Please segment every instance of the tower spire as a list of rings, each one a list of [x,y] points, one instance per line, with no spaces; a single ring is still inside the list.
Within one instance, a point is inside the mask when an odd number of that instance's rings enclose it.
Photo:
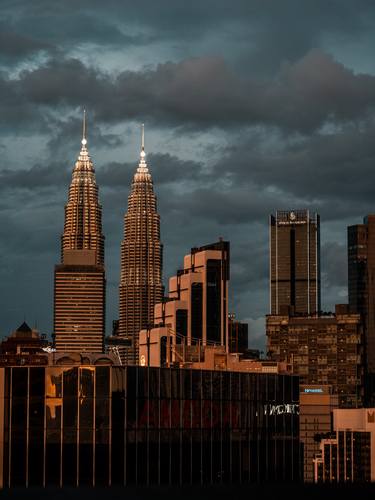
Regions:
[[[140,161],[140,165],[145,165],[146,163],[145,159],[146,155],[145,150],[144,129],[144,124],[142,124],[141,127],[141,144]]]
[[[82,146],[86,146],[87,142],[86,133],[86,111],[84,108],[83,113],[83,125],[82,140],[81,142]]]
[[[151,179],[148,168],[146,160],[145,143],[144,128],[144,124],[142,124],[141,127],[141,144],[140,159],[136,174],[137,178],[139,177],[139,174],[142,174],[142,180],[145,174],[147,177]]]
[[[83,113],[82,132],[81,149],[78,158],[79,161],[84,161],[89,160],[89,157],[87,147],[87,134],[86,113],[86,109],[83,109]]]

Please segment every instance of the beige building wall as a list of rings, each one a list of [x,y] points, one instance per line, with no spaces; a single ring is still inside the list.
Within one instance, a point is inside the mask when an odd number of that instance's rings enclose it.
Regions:
[[[221,240],[219,242],[199,248],[193,248],[191,254],[184,256],[184,268],[169,280],[169,296],[162,302],[155,305],[153,322],[154,328],[143,328],[139,333],[139,347],[140,363],[144,364],[148,360],[156,362],[156,366],[166,362],[165,355],[165,346],[162,339],[166,339],[168,346],[168,363],[200,362],[204,360],[203,355],[203,347],[208,346],[221,346],[224,353],[229,351],[228,346],[228,294],[229,272],[229,243]],[[201,284],[201,291],[195,296],[194,285]],[[150,355],[150,348],[156,350]],[[163,351],[163,361],[159,360]]]
[[[193,284],[198,283],[202,284],[202,336],[201,341],[203,345],[210,343],[207,331],[207,291],[208,287],[207,276],[207,266],[209,260],[222,261],[223,257],[223,252],[220,250],[213,250],[202,248],[202,250],[189,254],[184,257],[184,266],[183,270],[179,272],[177,276],[171,277],[169,281],[169,290],[168,299],[175,299],[175,302],[166,302],[165,307],[166,323],[169,323],[170,315],[178,309],[186,309],[188,313],[187,344],[191,344],[197,341],[199,336],[194,330],[192,323],[192,313],[191,292]],[[228,325],[228,295],[229,279],[222,278],[221,283],[221,310],[220,333],[220,339],[219,343],[227,347]],[[155,308],[155,324],[162,320],[162,308]],[[229,261],[229,256],[225,254],[224,258]],[[171,319],[171,324],[175,325],[175,321]]]
[[[334,431],[344,430],[361,431],[366,431],[371,433],[371,481],[375,481],[375,408],[363,408],[359,409],[337,409],[333,411],[333,423]]]
[[[105,316],[105,305],[104,301],[105,291],[105,278],[103,266],[84,266],[62,265],[55,268],[54,320],[55,344],[57,351],[68,352],[103,352],[104,348]]]
[[[300,440],[303,445],[303,473],[305,482],[314,482],[314,468],[313,461],[315,454],[319,452],[320,441],[316,438],[320,435],[329,433],[332,429],[332,413],[334,409],[338,407],[338,396],[332,393],[332,387],[327,385],[300,385]]]

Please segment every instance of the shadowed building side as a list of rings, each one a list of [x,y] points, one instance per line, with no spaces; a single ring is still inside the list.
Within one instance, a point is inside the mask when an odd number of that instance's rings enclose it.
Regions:
[[[54,294],[54,325],[55,343],[57,351],[102,352],[104,347],[105,317],[105,281],[104,258],[104,237],[102,233],[101,208],[98,199],[98,188],[95,177],[95,170],[87,149],[85,116],[84,116],[82,147],[73,171],[68,200],[65,210],[64,232],[61,239],[61,264],[55,267]]]
[[[349,305],[352,312],[360,314],[363,322],[365,342],[364,341],[366,364],[366,404],[372,407],[375,403],[375,215],[368,215],[361,224],[348,227],[348,287]]]

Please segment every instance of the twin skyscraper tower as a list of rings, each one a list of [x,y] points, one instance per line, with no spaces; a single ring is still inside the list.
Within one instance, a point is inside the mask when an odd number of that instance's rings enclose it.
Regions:
[[[102,229],[102,209],[99,199],[94,166],[87,149],[86,126],[86,118],[84,112],[83,125],[83,134],[80,153],[74,167],[65,212],[64,230],[61,239],[61,263],[55,267],[54,293],[54,332],[56,350],[63,352],[77,353],[94,352],[99,353],[104,351],[105,326],[105,294],[104,237]],[[139,331],[149,326],[153,319],[154,305],[162,300],[163,295],[162,274],[162,245],[160,241],[160,217],[157,211],[157,202],[153,187],[152,178],[147,164],[144,143],[144,129],[142,125],[142,139],[139,165],[134,175],[128,200],[128,209],[124,218],[124,238],[121,245],[121,272],[119,290],[119,337],[130,339],[130,347],[126,348],[126,353],[120,349],[122,359],[131,364],[138,362],[138,337]]]

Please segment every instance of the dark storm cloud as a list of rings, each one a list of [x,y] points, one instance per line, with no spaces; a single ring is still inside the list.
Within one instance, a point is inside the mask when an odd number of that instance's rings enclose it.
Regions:
[[[48,44],[37,39],[14,32],[10,31],[4,23],[0,23],[0,58],[13,59],[20,59],[39,52],[43,50],[48,50],[52,47]]]
[[[153,115],[168,121],[199,126],[227,125],[244,123],[276,126],[297,131],[308,132],[318,128],[328,122],[337,122],[355,120],[374,108],[375,102],[375,77],[364,75],[357,75],[337,62],[330,56],[318,50],[313,50],[295,64],[285,64],[276,79],[263,82],[252,79],[243,79],[231,70],[222,58],[210,57],[191,59],[177,63],[167,63],[159,66],[155,69],[137,73],[125,72],[119,75],[116,84],[119,105],[114,113],[126,112],[126,99],[135,104],[135,108],[145,113],[152,109]],[[99,115],[107,116],[107,110],[99,110]]]
[[[67,185],[71,176],[65,165],[61,163],[50,163],[48,164],[37,164],[28,169],[22,169],[16,170],[4,168],[0,170],[0,192],[8,190],[14,191],[17,190],[26,190],[33,191],[36,199],[40,193],[34,189],[45,188],[52,190],[58,186]]]
[[[187,180],[195,181],[200,183],[205,181],[208,177],[204,170],[203,164],[189,160],[182,160],[174,155],[158,153],[160,154],[152,154],[148,155],[147,160],[154,182],[158,185],[176,183],[182,183]],[[135,171],[136,162],[121,163],[119,162],[112,162],[98,169],[97,176],[99,184],[103,186],[121,189],[124,186],[129,186]]]
[[[23,70],[18,79],[13,82],[17,87],[18,92],[27,100],[35,104],[50,105],[62,104],[73,106],[77,106],[83,103],[91,103],[95,100],[101,100],[107,98],[109,93],[113,90],[110,80],[95,69],[87,67],[77,59],[59,60],[61,59],[51,59],[45,64],[32,70]]]
[[[246,224],[251,221],[265,221],[268,214],[278,209],[303,207],[320,213],[324,221],[333,220],[341,220],[355,216],[359,218],[366,213],[372,212],[374,207],[375,161],[374,131],[370,128],[363,132],[359,130],[351,130],[327,136],[314,136],[304,139],[302,143],[286,145],[275,151],[267,151],[267,139],[263,137],[261,147],[257,149],[251,141],[247,144],[240,139],[237,147],[230,148],[229,152],[223,152],[222,157],[212,168],[203,185],[198,181],[194,188],[178,196],[172,193],[165,196],[168,206],[174,206],[184,214],[217,221],[221,224]]]
[[[373,111],[375,104],[375,77],[367,75],[357,75],[328,55],[318,50],[313,50],[294,64],[284,64],[277,78],[264,82],[239,77],[221,57],[206,57],[190,59],[177,63],[160,64],[154,69],[146,69],[139,71],[124,71],[116,77],[112,77],[75,59],[60,60],[54,59],[35,69],[22,71],[17,79],[4,79],[0,84],[9,95],[11,104],[22,108],[24,102],[44,106],[76,107],[84,103],[94,110],[99,120],[112,123],[144,116],[154,123],[184,127],[240,126],[241,124],[273,126],[286,130],[308,133],[328,124],[345,123],[362,119]]]
[[[58,255],[59,247],[58,235],[62,228],[65,198],[56,191],[47,193],[40,190],[30,191],[2,193],[2,199],[8,206],[0,206],[0,245],[7,256],[0,273],[6,272],[9,267],[14,275],[18,275],[17,261],[39,259],[42,254]],[[11,208],[14,201],[19,205],[17,212]],[[35,195],[43,195],[37,202],[35,199]],[[39,269],[32,270],[37,274]],[[36,283],[39,280],[36,275]]]
[[[300,0],[289,0],[285,2],[272,2],[261,0],[237,0],[229,6],[227,0],[207,0],[203,2],[193,1],[186,3],[173,0],[161,0],[157,2],[124,0],[107,0],[105,3],[99,0],[65,0],[61,4],[52,3],[48,0],[33,0],[33,2],[2,2],[4,11],[12,20],[19,30],[36,33],[46,39],[52,39],[64,44],[85,40],[92,43],[124,42],[120,35],[128,32],[131,27],[140,26],[150,33],[155,32],[160,39],[167,38],[179,42],[207,36],[207,31],[212,35],[219,33],[225,39],[238,35],[239,39],[244,38],[263,49],[262,55],[276,52],[279,61],[287,54],[296,53],[299,47],[304,51],[315,45],[321,33],[344,33],[346,37],[356,35],[371,27],[371,21],[374,17],[371,0],[363,0],[358,2],[331,0],[317,0],[313,2],[300,2]]]
[[[42,163],[35,164],[29,168],[22,168],[15,170],[7,168],[0,169],[0,192],[18,192],[31,191],[37,200],[44,201],[44,193],[42,197],[42,191],[58,192],[62,188],[67,191],[71,178],[71,172],[74,166],[74,158],[67,162],[46,160]],[[184,180],[193,181],[199,185],[205,177],[202,164],[192,161],[183,160],[175,156],[167,154],[150,154],[148,160],[151,170],[157,172],[153,177],[159,188],[166,184],[183,183]],[[117,162],[112,162],[96,168],[96,174],[97,182],[101,189],[111,189],[111,194],[115,189],[122,194],[128,191],[136,168],[136,162],[121,163]],[[179,195],[178,194],[174,202],[177,208]],[[174,187],[166,189],[173,191]],[[72,136],[76,143],[76,137]],[[56,147],[52,150],[56,153]]]
[[[372,31],[374,16],[373,6],[371,0],[361,1],[359,5],[349,1],[333,1],[319,0],[311,2],[303,2],[297,0],[284,2],[272,2],[272,9],[269,2],[260,1],[252,13],[251,18],[239,33],[243,43],[248,46],[240,53],[239,62],[250,73],[272,74],[277,70],[281,61],[296,61],[302,58],[312,47],[319,48],[323,47],[327,35],[345,42],[363,37]],[[249,41],[253,42],[249,49]],[[255,3],[248,2],[249,6]]]
[[[174,208],[180,212],[182,216],[187,218],[191,217],[208,221],[214,221],[222,226],[234,224],[244,224],[267,217],[267,208],[273,206],[270,198],[274,199],[274,197],[260,192],[256,189],[247,187],[243,188],[235,187],[229,190],[223,190],[206,187],[200,187],[198,182],[194,189],[183,193],[175,193],[171,190],[162,203],[166,209],[170,209]]]
[[[48,1],[44,2],[34,2],[18,2],[17,6],[11,5],[4,17],[8,19],[2,26],[4,49],[7,54],[19,59],[29,56],[34,52],[44,49],[52,53],[62,53],[72,48],[76,48],[78,44],[87,44],[111,47],[115,46],[121,47],[151,43],[153,38],[139,30],[136,34],[130,35],[127,30],[122,30],[115,16],[111,17],[106,6],[102,16],[92,9],[84,11],[79,8],[78,2],[74,2],[74,9],[66,9],[66,0],[60,4],[52,4]]]
[[[160,154],[149,154],[147,162],[150,164],[150,168],[153,174],[153,177],[158,184],[171,183],[178,183],[186,181],[192,181],[196,183],[204,183],[210,178],[209,174],[205,171],[204,164],[196,161],[188,160],[183,160],[174,155],[168,153]]]
[[[267,288],[268,272],[268,242],[263,242],[258,236],[256,243],[251,245],[236,241],[232,242],[231,255],[232,260],[231,269],[231,281],[237,293],[244,292],[249,289],[249,285],[254,289],[259,288],[261,284]],[[255,266],[249,266],[249,262],[254,262]],[[263,228],[258,232],[261,234]]]
[[[347,245],[335,242],[328,242],[323,245],[321,250],[322,266],[322,277],[326,287],[347,287]],[[343,228],[343,233],[345,233],[345,228]]]
[[[5,135],[10,133],[13,136],[20,133],[33,134],[43,130],[48,130],[48,117],[28,100],[23,92],[18,91],[15,81],[10,78],[5,72],[0,70],[0,133]]]
[[[367,123],[362,126],[351,126],[335,133],[325,134],[317,134],[295,141],[280,137],[277,146],[267,146],[267,134],[253,134],[259,143],[255,144],[249,131],[250,137],[240,138],[237,144],[223,150],[222,158],[214,165],[213,172],[217,178],[224,178],[231,187],[241,186],[244,190],[256,187],[261,190],[266,190],[274,207],[291,204],[295,205],[298,200],[307,208],[318,209],[326,219],[347,217],[351,215],[372,211],[375,179],[375,146],[374,142],[375,128],[372,123]],[[262,203],[256,205],[262,207]]]
[[[69,116],[65,118],[50,117],[49,122],[49,136],[46,145],[52,158],[57,156],[65,158],[69,149],[77,154],[81,147],[82,128],[83,126],[83,112],[81,106],[79,110],[80,117],[76,116]],[[86,112],[86,135],[88,139],[88,145],[89,153],[91,153],[91,144],[96,150],[116,148],[123,145],[124,139],[119,135],[106,132],[101,129],[97,124],[92,122],[91,118],[91,114]],[[71,157],[67,160],[71,163]]]

